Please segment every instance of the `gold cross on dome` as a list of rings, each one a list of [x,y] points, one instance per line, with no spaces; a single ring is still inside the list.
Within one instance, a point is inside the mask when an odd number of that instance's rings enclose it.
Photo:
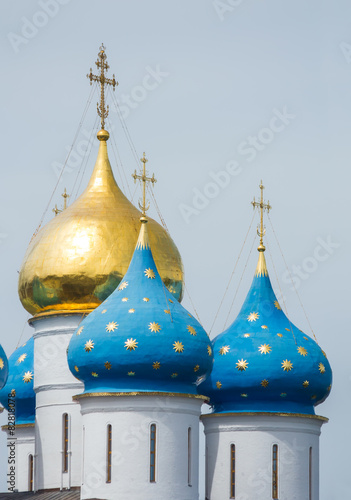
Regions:
[[[70,195],[67,194],[66,189],[65,187],[64,192],[61,196],[64,198],[64,205],[63,209],[64,211],[67,207],[67,199],[68,199]]]
[[[265,249],[264,245],[263,244],[263,237],[265,233],[265,227],[263,223],[263,214],[266,210],[268,214],[272,207],[269,202],[265,203],[264,204],[263,195],[263,191],[264,187],[261,179],[261,182],[259,186],[261,191],[260,201],[256,202],[254,196],[254,200],[250,203],[252,204],[254,209],[259,207],[260,211],[260,224],[257,229],[257,233],[260,238],[260,244],[258,248],[260,250],[264,251]]]
[[[107,72],[109,68],[106,58],[105,48],[103,43],[100,48],[100,52],[98,54],[98,58],[95,63],[98,69],[100,69],[100,75],[94,75],[90,67],[90,72],[87,76],[90,80],[90,85],[94,81],[100,83],[101,92],[100,97],[100,103],[101,104],[97,103],[97,112],[101,119],[101,128],[104,129],[105,125],[105,120],[109,113],[109,106],[105,107],[105,86],[110,85],[112,86],[114,91],[118,83],[115,79],[114,73],[112,79],[106,78],[105,71]]]
[[[143,196],[142,200],[139,201],[139,207],[142,211],[142,214],[145,218],[146,212],[150,207],[150,203],[146,204],[146,184],[147,182],[151,182],[153,184],[157,182],[157,181],[153,173],[152,177],[147,177],[146,166],[146,162],[147,164],[148,160],[145,155],[144,151],[143,156],[140,160],[143,164],[143,170],[141,175],[138,175],[135,170],[134,174],[132,174],[133,179],[134,177],[134,181],[135,183],[138,179],[142,182],[143,190]]]

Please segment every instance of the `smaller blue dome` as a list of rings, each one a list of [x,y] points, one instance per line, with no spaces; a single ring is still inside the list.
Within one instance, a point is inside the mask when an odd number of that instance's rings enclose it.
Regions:
[[[27,342],[13,352],[8,361],[9,369],[9,375],[5,386],[0,391],[0,403],[9,411],[9,398],[14,399],[16,425],[34,423],[35,419],[35,394],[33,389],[34,367],[34,340],[32,336]]]
[[[117,289],[98,307],[85,318],[71,339],[68,351],[68,362],[71,373],[85,384],[85,393],[94,392],[162,392],[197,394],[197,382],[209,374],[213,363],[211,344],[207,334],[200,324],[173,296],[164,285],[157,270],[150,247],[147,232],[147,225],[144,221],[141,226],[139,238],[128,271]]]
[[[314,414],[314,407],[325,400],[331,388],[332,378],[331,368],[324,352],[315,341],[292,324],[282,310],[272,288],[266,266],[264,255],[261,250],[255,276],[250,290],[238,316],[229,328],[213,340],[214,364],[210,377],[200,385],[199,390],[209,397],[216,413],[225,412],[276,412]]]
[[[7,382],[9,368],[8,367],[8,360],[6,355],[1,345],[0,346],[0,389],[5,386],[6,380]]]

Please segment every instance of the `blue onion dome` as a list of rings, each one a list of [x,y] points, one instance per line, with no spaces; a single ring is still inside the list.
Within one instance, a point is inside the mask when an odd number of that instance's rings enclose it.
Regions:
[[[214,412],[273,412],[314,414],[314,407],[325,400],[331,388],[332,378],[331,368],[324,352],[314,340],[299,329],[284,314],[272,288],[266,265],[264,254],[264,246],[260,245],[258,265],[251,287],[239,314],[230,327],[213,340],[214,364],[211,375],[199,388],[203,394],[209,396]]]
[[[8,376],[8,360],[6,355],[1,345],[0,346],[0,389],[5,386]]]
[[[9,357],[8,363],[9,367],[9,373],[6,384],[0,391],[0,402],[8,411],[10,406],[15,408],[16,425],[34,423],[35,419],[35,394],[33,389],[34,367],[34,340],[32,336],[25,344],[15,350],[13,354]]]
[[[71,373],[85,384],[85,393],[98,392],[164,392],[196,394],[198,381],[208,375],[211,370],[213,362],[211,343],[207,334],[200,324],[174,297],[163,284],[153,258],[148,236],[146,218],[142,217],[139,238],[127,272],[117,289],[98,307],[85,318],[71,338],[68,351],[68,362]]]

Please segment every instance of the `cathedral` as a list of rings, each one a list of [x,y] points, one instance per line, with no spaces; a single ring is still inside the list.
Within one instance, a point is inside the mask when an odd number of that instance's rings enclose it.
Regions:
[[[95,166],[87,187],[78,198],[37,231],[30,242],[20,270],[18,290],[22,305],[31,315],[32,337],[8,357],[0,346],[0,401],[8,416],[8,425],[1,427],[7,436],[7,466],[1,472],[7,479],[7,489],[0,498],[132,500],[199,500],[199,481],[205,481],[205,500],[319,500],[319,437],[326,418],[315,414],[315,407],[326,399],[331,389],[332,373],[325,353],[314,339],[302,332],[286,315],[272,288],[265,257],[264,215],[272,207],[264,201],[262,181],[259,200],[252,203],[260,214],[257,268],[252,270],[253,280],[238,316],[224,332],[211,340],[199,321],[182,306],[184,276],[181,256],[168,231],[148,215],[147,189],[157,181],[147,173],[145,153],[141,160],[141,169],[132,176],[143,188],[138,210],[116,184],[108,154],[109,133],[105,127],[108,110],[105,100],[106,86],[117,86],[116,78],[107,78],[108,67],[105,49],[101,46],[96,64],[98,75],[88,74],[90,82],[97,82],[101,90],[98,112],[102,124],[97,136],[99,148]],[[205,470],[200,470],[199,431],[205,434]],[[203,409],[209,404],[210,414]]]

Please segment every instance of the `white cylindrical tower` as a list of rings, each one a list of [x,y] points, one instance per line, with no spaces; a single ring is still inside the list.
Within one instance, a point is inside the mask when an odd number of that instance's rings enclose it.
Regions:
[[[36,396],[35,436],[35,490],[54,489],[67,489],[81,485],[81,443],[82,429],[80,409],[79,404],[71,398],[83,388],[83,384],[76,379],[69,370],[67,362],[67,350],[72,334],[77,328],[82,319],[82,315],[73,314],[69,315],[56,315],[30,319],[30,323],[34,328],[34,389]]]
[[[99,498],[110,500],[121,498],[164,500],[198,500],[199,418],[203,397],[197,394],[197,385],[200,378],[205,378],[211,370],[213,360],[210,342],[206,333],[197,320],[185,310],[165,287],[154,262],[149,243],[146,220],[143,215],[140,234],[130,266],[119,287],[81,323],[80,329],[72,337],[68,352],[68,361],[72,373],[85,383],[85,392],[77,397],[81,406],[83,430],[83,470],[82,499]]]
[[[13,492],[16,490],[20,492],[34,491],[35,486],[34,481],[35,459],[35,440],[34,423],[30,424],[24,424],[16,425],[14,431],[11,426],[2,426],[2,430],[7,434],[7,473],[6,490]]]
[[[237,413],[203,415],[202,419],[205,428],[206,442],[206,500],[223,500],[227,499],[246,500],[258,499],[263,500],[319,500],[319,443],[320,429],[326,418],[301,414]]]
[[[199,420],[202,398],[153,393],[149,394],[116,395],[111,393],[97,395],[89,394],[78,397],[83,417],[83,465],[81,495],[81,499],[100,498],[113,500],[117,498],[133,498],[133,500],[142,500],[146,498],[174,500],[198,500]]]

